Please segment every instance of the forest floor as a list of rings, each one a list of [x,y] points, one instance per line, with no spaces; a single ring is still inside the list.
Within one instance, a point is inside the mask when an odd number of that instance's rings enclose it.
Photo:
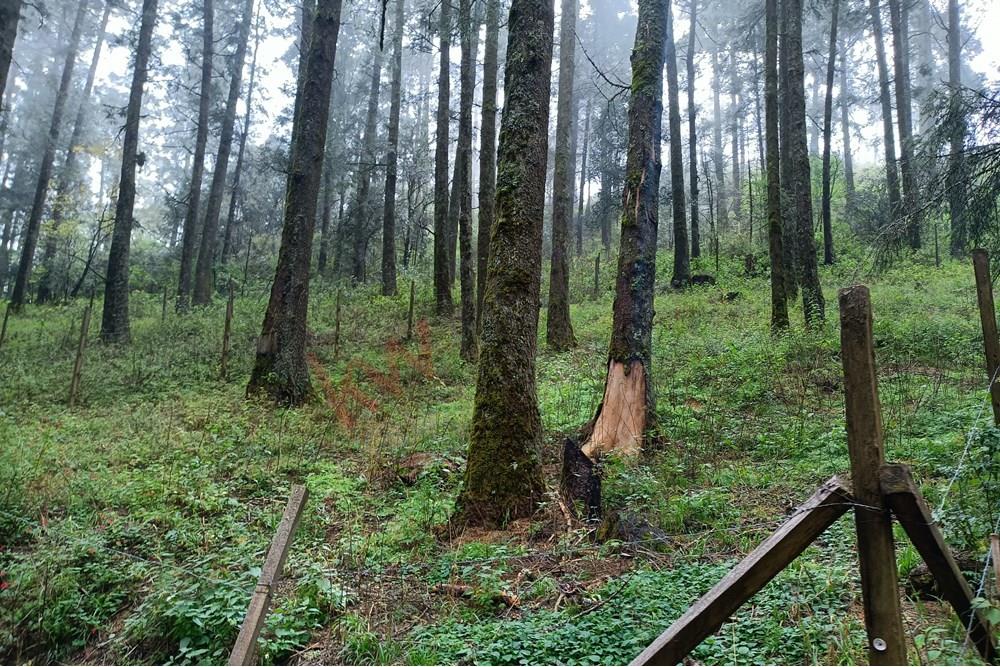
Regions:
[[[590,419],[602,392],[612,301],[611,272],[606,270],[599,298],[592,297],[592,257],[576,262],[571,286],[578,349],[559,355],[539,346],[538,393],[547,439],[545,460],[552,500],[536,517],[499,531],[448,536],[444,528],[462,479],[476,371],[458,359],[458,321],[434,319],[428,281],[417,281],[417,331],[405,341],[407,297],[383,298],[372,287],[345,291],[339,340],[334,337],[335,285],[313,284],[311,365],[318,398],[304,408],[288,410],[245,399],[244,391],[266,298],[265,285],[251,285],[237,300],[229,381],[218,375],[224,301],[184,317],[162,314],[159,295],[135,293],[132,303],[133,345],[114,349],[98,345],[96,316],[83,370],[81,404],[70,410],[66,400],[83,304],[33,308],[12,320],[0,365],[0,662],[224,663],[292,483],[305,483],[312,493],[261,643],[261,660],[270,663],[626,663],[828,478],[848,470],[835,287],[865,281],[871,286],[888,459],[911,463],[953,546],[980,559],[1000,506],[1000,432],[991,430],[971,265],[950,262],[941,267],[906,259],[876,278],[858,270],[865,258],[846,255],[822,274],[829,318],[821,331],[805,332],[796,306],[793,331],[777,339],[770,334],[767,278],[741,278],[739,259],[725,260],[717,286],[657,293],[653,365],[661,445],[637,459],[609,461],[604,468],[604,502],[641,514],[667,538],[597,544],[585,529],[569,528],[554,498],[561,440]],[[848,515],[691,656],[704,663],[860,663],[865,659],[853,526]],[[904,607],[912,661],[920,663],[976,663],[953,617],[940,605],[907,597]],[[920,562],[901,532],[897,556],[904,579]],[[660,285],[668,284],[669,256],[659,257]]]

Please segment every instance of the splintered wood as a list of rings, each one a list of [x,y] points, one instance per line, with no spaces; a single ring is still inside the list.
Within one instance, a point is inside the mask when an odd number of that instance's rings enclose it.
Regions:
[[[603,401],[590,438],[582,448],[585,455],[594,460],[602,455],[613,451],[625,455],[634,455],[640,451],[646,424],[646,379],[642,362],[634,361],[630,363],[628,373],[624,363],[611,361]]]

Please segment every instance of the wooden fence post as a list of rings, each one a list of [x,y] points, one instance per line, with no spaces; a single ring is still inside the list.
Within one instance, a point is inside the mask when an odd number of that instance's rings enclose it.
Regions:
[[[412,339],[414,313],[415,295],[415,280],[411,280],[411,284],[409,304],[407,326],[406,340],[408,341]]]
[[[336,301],[335,316],[334,345],[334,358],[339,357],[341,319],[341,306],[342,290],[338,288]]]
[[[845,377],[844,384],[847,433],[852,479],[853,493],[860,505],[854,508],[869,660],[872,665],[907,665],[905,642],[900,609],[897,567],[894,548],[891,517],[885,506],[880,486],[879,471],[884,462],[884,447],[882,419],[878,393],[872,327],[872,312],[868,287],[859,285],[841,290],[839,296],[841,327],[841,350]]]
[[[12,309],[11,304],[9,301],[6,307],[2,325],[0,328],[0,349],[2,349],[4,343],[6,338],[7,330],[8,326],[8,322]]]
[[[984,348],[986,359],[987,376],[990,383],[990,393],[995,425],[1000,426],[1000,384],[997,377],[997,370],[1000,365],[1000,340],[998,336],[991,277],[989,257],[986,251],[982,249],[977,249],[972,252],[975,275],[978,303],[984,340]]]
[[[996,534],[991,534],[990,541],[991,539],[990,552],[995,576],[994,587],[995,596],[1000,600],[1000,535]]]
[[[73,368],[69,396],[69,407],[75,407],[81,382],[83,359],[86,342],[90,324],[92,309],[92,305],[87,305],[84,310],[78,343],[76,356]]]
[[[264,624],[273,594],[277,586],[292,539],[302,514],[308,495],[307,489],[300,485],[294,485],[282,518],[274,535],[246,614],[228,661],[228,665],[247,665],[253,663],[256,650],[257,639]]]
[[[235,282],[230,278],[228,285],[228,297],[226,309],[220,367],[220,376],[223,381],[226,381],[228,376],[228,361],[231,349],[231,332],[234,310]]]
[[[599,251],[595,256],[594,279],[594,299],[599,299],[600,266],[600,261],[601,259]]]

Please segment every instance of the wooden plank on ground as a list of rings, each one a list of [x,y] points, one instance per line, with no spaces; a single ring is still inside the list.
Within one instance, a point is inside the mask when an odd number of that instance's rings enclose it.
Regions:
[[[997,658],[997,651],[987,623],[972,606],[974,594],[965,578],[962,574],[917,487],[908,466],[900,464],[883,465],[880,471],[881,486],[887,503],[906,532],[911,541],[926,563],[944,597],[951,605],[968,632],[970,638],[986,662],[993,663]]]
[[[262,628],[290,546],[292,538],[300,520],[308,495],[307,489],[301,485],[294,485],[283,515],[272,541],[246,615],[228,661],[229,665],[251,665],[254,659],[259,635]]]
[[[747,556],[714,587],[691,607],[633,661],[631,665],[673,665],[679,663],[703,640],[718,630],[731,615],[786,567],[831,525],[850,508],[854,501],[846,484],[839,477],[833,477],[819,488],[812,497],[799,507],[783,525]]]

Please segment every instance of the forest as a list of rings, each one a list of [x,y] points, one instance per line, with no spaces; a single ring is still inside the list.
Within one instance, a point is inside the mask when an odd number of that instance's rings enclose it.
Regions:
[[[993,0],[0,0],[0,662],[7,664],[998,664],[1000,653],[1000,350],[992,283],[1000,273],[1000,47],[988,35],[1000,22]]]

